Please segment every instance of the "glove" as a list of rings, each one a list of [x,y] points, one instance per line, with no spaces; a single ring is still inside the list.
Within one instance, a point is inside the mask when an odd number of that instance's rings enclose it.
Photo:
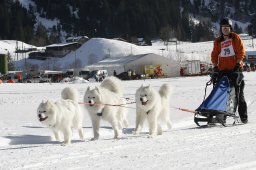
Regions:
[[[233,70],[235,72],[241,72],[240,63],[236,63],[236,64]]]
[[[216,65],[213,69],[213,72],[217,72],[218,74],[219,70],[217,66]]]
[[[218,72],[214,72],[209,76],[211,77],[213,81],[218,79],[219,73]]]
[[[211,80],[212,81],[214,85],[218,82],[219,72],[219,70],[217,66],[216,65],[213,69],[213,71],[211,75],[210,74]]]

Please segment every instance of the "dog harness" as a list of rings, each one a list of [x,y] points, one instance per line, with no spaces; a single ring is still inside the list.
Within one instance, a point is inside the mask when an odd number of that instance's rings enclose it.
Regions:
[[[149,109],[146,113],[148,115],[150,111]]]
[[[102,108],[102,111],[97,113],[96,115],[99,116],[99,117],[103,115],[104,108],[103,110]]]

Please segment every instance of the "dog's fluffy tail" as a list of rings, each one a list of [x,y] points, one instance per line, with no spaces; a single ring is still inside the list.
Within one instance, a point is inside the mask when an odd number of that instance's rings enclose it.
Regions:
[[[71,87],[67,87],[63,89],[61,93],[62,100],[63,99],[65,100],[68,99],[75,101],[78,101],[79,99],[79,94],[77,89]]]
[[[121,97],[123,94],[123,90],[121,80],[115,77],[111,76],[112,77],[109,77],[103,80],[103,81],[100,86],[101,87],[105,88],[111,91],[120,95]]]
[[[161,97],[164,97],[169,98],[172,92],[172,86],[168,84],[164,84],[160,87],[159,91],[159,95],[160,93]]]

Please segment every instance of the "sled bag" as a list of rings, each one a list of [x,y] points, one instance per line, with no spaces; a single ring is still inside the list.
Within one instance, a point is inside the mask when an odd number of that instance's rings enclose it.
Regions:
[[[234,114],[236,109],[236,102],[235,93],[235,89],[234,87],[230,87],[229,80],[227,76],[224,76],[213,89],[210,94],[196,110],[200,115],[207,117],[212,115],[223,114],[227,115],[228,116]]]

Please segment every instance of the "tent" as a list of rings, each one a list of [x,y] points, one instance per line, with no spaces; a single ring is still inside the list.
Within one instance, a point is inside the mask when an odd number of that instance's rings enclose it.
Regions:
[[[92,65],[86,67],[90,70],[107,70],[109,74],[110,75],[114,74],[113,73],[115,69],[117,73],[118,74],[125,71],[132,70],[139,74],[145,74],[145,66],[152,65],[161,65],[161,69],[162,69],[165,76],[166,77],[170,77],[179,76],[179,70],[180,68],[179,63],[174,60],[155,54],[151,53],[148,54],[134,55],[133,55],[117,58],[118,57],[112,58],[108,58],[101,61]]]

